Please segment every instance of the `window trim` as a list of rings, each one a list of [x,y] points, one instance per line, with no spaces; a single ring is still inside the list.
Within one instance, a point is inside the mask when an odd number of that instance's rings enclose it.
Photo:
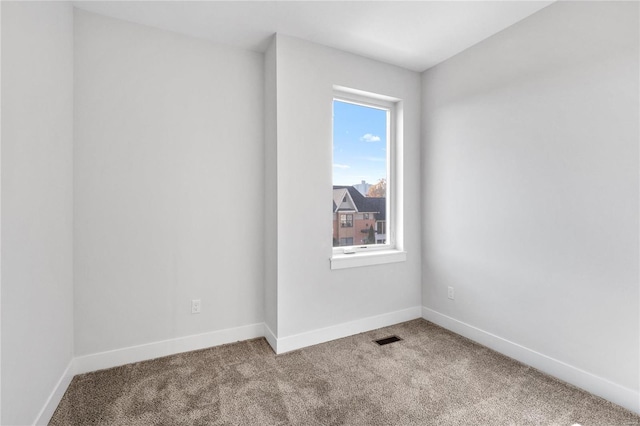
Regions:
[[[332,270],[343,269],[384,264],[400,262],[406,261],[407,255],[405,251],[397,249],[385,249],[387,250],[382,250],[366,252],[360,252],[352,254],[334,254],[330,260],[330,266]]]
[[[386,235],[386,244],[376,244],[332,247],[331,269],[337,269],[405,261],[407,256],[402,246],[403,239],[402,230],[402,208],[401,204],[402,196],[401,178],[402,174],[402,118],[403,104],[401,100],[396,98],[339,86],[334,86],[332,102],[336,100],[372,108],[387,110],[387,185],[385,221]]]

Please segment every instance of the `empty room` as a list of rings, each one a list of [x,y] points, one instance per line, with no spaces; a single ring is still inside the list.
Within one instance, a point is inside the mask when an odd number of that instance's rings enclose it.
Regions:
[[[1,1],[0,6],[0,424],[11,425],[640,425],[640,3],[632,1],[266,1]]]

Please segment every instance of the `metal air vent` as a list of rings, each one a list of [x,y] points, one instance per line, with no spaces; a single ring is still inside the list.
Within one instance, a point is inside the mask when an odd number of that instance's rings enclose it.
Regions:
[[[385,345],[399,341],[403,340],[397,336],[394,335],[392,336],[376,340],[375,341],[378,345],[382,346]]]

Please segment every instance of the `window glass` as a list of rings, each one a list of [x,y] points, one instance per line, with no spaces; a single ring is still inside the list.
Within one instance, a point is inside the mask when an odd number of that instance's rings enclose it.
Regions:
[[[362,102],[339,98],[333,100],[333,188],[334,194],[333,247],[340,246],[386,244],[387,239],[384,233],[386,229],[388,197],[387,188],[389,170],[390,108],[374,103]]]
[[[341,216],[340,214],[341,227],[352,227],[353,225],[353,215],[351,214],[342,214]]]

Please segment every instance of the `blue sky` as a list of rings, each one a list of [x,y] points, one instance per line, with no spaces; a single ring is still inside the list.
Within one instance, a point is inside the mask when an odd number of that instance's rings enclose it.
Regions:
[[[334,100],[333,111],[333,185],[350,185],[357,184],[364,180],[368,183],[375,184],[382,178],[386,178],[387,111],[377,109]]]

